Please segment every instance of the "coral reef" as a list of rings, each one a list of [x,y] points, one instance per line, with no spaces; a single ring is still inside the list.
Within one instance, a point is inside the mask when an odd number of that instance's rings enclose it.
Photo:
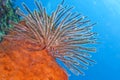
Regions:
[[[18,22],[19,20],[19,16],[16,14],[15,13],[16,8],[14,6],[12,1],[10,0],[0,0],[0,41],[1,41],[3,36],[7,34],[8,30],[7,32],[8,28],[10,28],[14,27],[10,24],[9,23],[10,19],[11,20],[15,22]]]
[[[84,75],[84,72],[81,70],[86,70],[89,66],[95,63],[95,61],[91,59],[91,52],[95,52],[96,48],[90,45],[96,44],[96,39],[95,37],[96,33],[92,31],[92,29],[95,24],[91,24],[89,19],[87,19],[87,17],[80,14],[72,11],[73,7],[66,6],[63,5],[64,3],[59,4],[56,10],[50,15],[48,15],[45,9],[40,2],[36,1],[35,2],[37,9],[33,11],[31,11],[23,2],[23,4],[24,9],[28,12],[28,14],[24,13],[21,9],[17,8],[16,13],[22,16],[22,21],[17,22],[17,20],[6,20],[6,22],[7,28],[11,28],[9,29],[9,34],[8,34],[4,36],[4,40],[0,43],[0,78],[4,80],[27,80],[25,79],[32,80],[68,80],[68,76],[64,69],[61,68],[56,61],[57,58],[61,60],[66,66],[67,68],[77,75]],[[3,30],[7,30],[4,26],[2,26],[6,29],[1,29]],[[13,29],[12,27],[11,29],[12,25],[14,26]]]

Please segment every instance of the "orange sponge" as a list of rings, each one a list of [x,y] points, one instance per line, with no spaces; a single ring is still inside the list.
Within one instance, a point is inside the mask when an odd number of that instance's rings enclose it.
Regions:
[[[50,55],[48,53],[46,50],[38,51],[33,51],[26,48],[30,46],[30,44],[24,43],[22,42],[24,41],[16,42],[14,40],[14,44],[8,40],[4,40],[1,44],[0,42],[0,79],[3,80],[68,80],[67,74],[66,73],[56,62],[54,58]]]

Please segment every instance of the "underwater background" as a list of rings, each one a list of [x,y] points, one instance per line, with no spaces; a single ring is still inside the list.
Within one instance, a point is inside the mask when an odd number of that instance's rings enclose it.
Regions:
[[[88,19],[90,19],[92,23],[97,23],[93,28],[94,32],[97,32],[98,34],[98,36],[97,36],[99,44],[96,45],[97,51],[97,52],[92,54],[93,56],[92,58],[96,60],[97,64],[96,64],[88,69],[89,70],[84,71],[86,75],[84,76],[76,76],[76,75],[72,73],[68,70],[69,80],[120,80],[120,0],[65,0],[65,4],[70,5],[68,6],[73,6],[75,7],[74,10],[75,11],[82,14],[83,15],[88,16]],[[51,12],[55,10],[58,4],[61,3],[62,0],[40,0],[40,1],[46,9],[49,15]],[[15,2],[14,4],[22,9],[23,9],[22,5],[21,4],[23,1],[31,10],[36,9],[36,6],[34,4],[34,0],[14,0]],[[60,65],[64,67],[64,66],[59,60]]]

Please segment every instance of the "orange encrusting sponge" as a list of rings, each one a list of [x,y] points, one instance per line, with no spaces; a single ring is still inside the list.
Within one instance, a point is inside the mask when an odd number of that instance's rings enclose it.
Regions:
[[[13,42],[5,39],[4,41],[0,43],[0,80],[68,80],[68,77],[66,73],[57,63],[53,57],[49,54],[48,53],[46,50],[39,51],[35,51],[26,49],[26,47],[31,46],[30,44],[26,43],[23,41],[18,41],[20,42],[14,41]]]

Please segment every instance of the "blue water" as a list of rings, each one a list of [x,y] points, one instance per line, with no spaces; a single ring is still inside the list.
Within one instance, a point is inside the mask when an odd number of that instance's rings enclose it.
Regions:
[[[96,32],[100,35],[96,36],[98,37],[98,41],[101,43],[96,46],[97,48],[97,52],[95,53],[93,53],[93,60],[94,58],[97,62],[97,64],[91,67],[86,71],[85,72],[86,75],[84,76],[77,76],[72,73],[68,71],[71,75],[69,76],[69,80],[120,80],[120,0],[65,0],[65,3],[68,5],[73,6],[76,8],[73,10],[83,14],[84,15],[88,16],[89,20],[90,18],[92,22],[96,22],[97,24],[96,26],[95,24],[94,31]],[[58,4],[62,1],[60,0],[41,0],[41,1],[43,5],[46,9],[48,13],[49,15],[50,13],[50,12],[56,9],[57,5]],[[34,5],[34,1],[32,0],[15,0],[17,1],[16,4],[18,6],[21,8],[21,2],[25,2],[32,10],[36,8]]]

